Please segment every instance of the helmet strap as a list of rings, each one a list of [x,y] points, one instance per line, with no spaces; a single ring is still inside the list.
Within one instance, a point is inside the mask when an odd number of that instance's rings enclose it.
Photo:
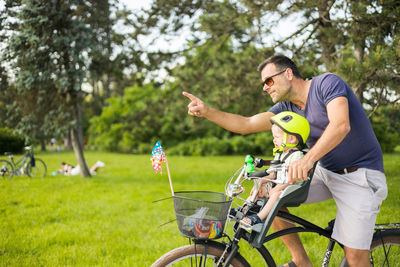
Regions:
[[[285,147],[291,147],[289,148],[295,147],[299,144],[288,144],[286,143],[287,139],[287,134],[285,131],[283,134],[283,139],[281,145],[279,147],[275,147],[273,150],[273,154],[275,157],[276,153],[281,153],[283,152]]]

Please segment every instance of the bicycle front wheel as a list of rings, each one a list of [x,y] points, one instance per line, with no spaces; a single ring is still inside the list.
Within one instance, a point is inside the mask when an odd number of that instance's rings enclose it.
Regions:
[[[203,244],[189,245],[177,248],[167,253],[162,256],[154,263],[153,263],[152,267],[159,267],[172,266],[176,267],[180,266],[184,267],[191,266],[217,266],[216,264],[220,261],[220,263],[218,266],[223,266],[224,260],[219,261],[224,251],[224,246],[219,243],[214,244],[209,244],[205,245]],[[244,258],[239,254],[237,254],[230,264],[230,266],[235,267],[244,267],[250,266]],[[228,252],[227,254],[224,258],[228,257]]]
[[[45,177],[47,172],[47,167],[43,160],[36,158],[35,159],[35,163],[33,167],[30,160],[28,163],[28,165],[27,172],[28,176],[34,178],[41,177]]]
[[[14,169],[10,162],[9,162],[5,160],[0,160],[0,177],[4,178],[8,178],[11,179],[14,173]]]

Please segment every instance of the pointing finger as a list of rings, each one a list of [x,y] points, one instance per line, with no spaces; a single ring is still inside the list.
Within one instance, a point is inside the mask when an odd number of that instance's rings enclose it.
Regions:
[[[182,92],[182,94],[188,98],[193,101],[197,101],[198,99],[198,98],[191,94],[186,92]]]

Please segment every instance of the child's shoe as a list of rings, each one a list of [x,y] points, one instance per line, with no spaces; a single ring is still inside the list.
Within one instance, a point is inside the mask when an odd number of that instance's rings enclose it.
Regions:
[[[252,214],[254,215],[250,215],[244,218],[240,221],[240,226],[241,224],[242,228],[249,230],[255,225],[263,222],[257,214]]]

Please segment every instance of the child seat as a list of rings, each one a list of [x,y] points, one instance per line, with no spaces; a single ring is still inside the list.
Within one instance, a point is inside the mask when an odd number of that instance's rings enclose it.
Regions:
[[[264,242],[263,241],[276,215],[281,207],[296,207],[306,201],[311,182],[317,163],[316,161],[313,167],[310,171],[308,175],[308,179],[302,182],[302,183],[290,185],[285,188],[276,202],[272,208],[264,222],[256,225],[252,226],[252,231],[249,242],[252,246],[258,248],[262,246]]]

